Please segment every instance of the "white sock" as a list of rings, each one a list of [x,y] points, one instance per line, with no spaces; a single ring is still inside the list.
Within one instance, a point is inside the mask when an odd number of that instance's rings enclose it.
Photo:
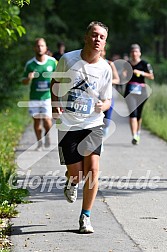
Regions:
[[[139,135],[136,133],[134,135],[133,133],[133,138],[135,138]]]

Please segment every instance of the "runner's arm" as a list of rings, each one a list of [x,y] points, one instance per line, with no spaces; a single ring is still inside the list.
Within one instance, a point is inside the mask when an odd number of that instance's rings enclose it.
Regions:
[[[34,77],[35,72],[30,72],[26,78],[25,76],[22,80],[22,83],[26,85],[30,84],[30,83]]]
[[[135,69],[134,68],[134,72],[133,70],[134,74],[139,75],[141,75],[145,77],[146,78],[151,79],[149,80],[154,80],[154,76],[153,72],[147,72]]]
[[[51,80],[50,90],[51,94],[52,110],[52,114],[54,119],[58,119],[63,110],[62,108],[58,106],[58,100],[59,102],[58,95],[58,89],[60,82],[58,82],[54,79]]]
[[[116,68],[113,62],[109,62],[109,64],[111,67],[113,76],[112,83],[113,84],[119,84],[120,83],[120,79]]]

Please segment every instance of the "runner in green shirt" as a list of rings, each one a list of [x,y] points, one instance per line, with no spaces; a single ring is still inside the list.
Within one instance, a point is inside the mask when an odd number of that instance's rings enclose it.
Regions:
[[[43,38],[39,38],[35,40],[35,48],[34,46],[35,53],[35,57],[28,61],[26,64],[23,77],[23,84],[30,84],[30,93],[29,112],[33,119],[34,123],[34,128],[35,132],[38,142],[37,150],[42,150],[42,126],[44,127],[45,133],[44,131],[45,139],[45,147],[49,147],[50,145],[49,131],[52,125],[51,97],[50,91],[50,87],[51,73],[55,71],[56,67],[56,62],[54,58],[46,55],[47,47],[46,42]]]

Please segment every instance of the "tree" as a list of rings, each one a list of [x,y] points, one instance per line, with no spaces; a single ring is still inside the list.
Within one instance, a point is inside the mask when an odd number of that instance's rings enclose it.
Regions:
[[[22,25],[22,24],[21,20],[19,16],[20,12],[20,7],[21,7],[25,4],[23,3],[29,4],[30,2],[30,0],[0,0],[0,45],[6,47],[8,47],[11,43],[13,40],[17,40],[17,36],[21,36],[20,37],[24,34],[25,34],[25,29]]]
[[[162,57],[167,59],[167,1],[165,0],[158,1],[156,0],[150,0],[148,4],[148,2],[145,2],[145,6],[152,21],[153,35],[153,40],[152,40],[155,46],[155,57],[157,62],[160,62]]]

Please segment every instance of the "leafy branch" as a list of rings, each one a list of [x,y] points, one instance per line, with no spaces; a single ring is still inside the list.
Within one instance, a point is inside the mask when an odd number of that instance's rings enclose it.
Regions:
[[[3,1],[5,0],[0,0],[0,42],[1,46],[8,47],[12,42],[13,41],[18,39],[18,35],[20,37],[26,33],[26,31],[24,27],[22,25],[21,19],[19,16],[20,12],[20,8],[25,4],[29,4],[30,2],[30,0],[9,0]]]

